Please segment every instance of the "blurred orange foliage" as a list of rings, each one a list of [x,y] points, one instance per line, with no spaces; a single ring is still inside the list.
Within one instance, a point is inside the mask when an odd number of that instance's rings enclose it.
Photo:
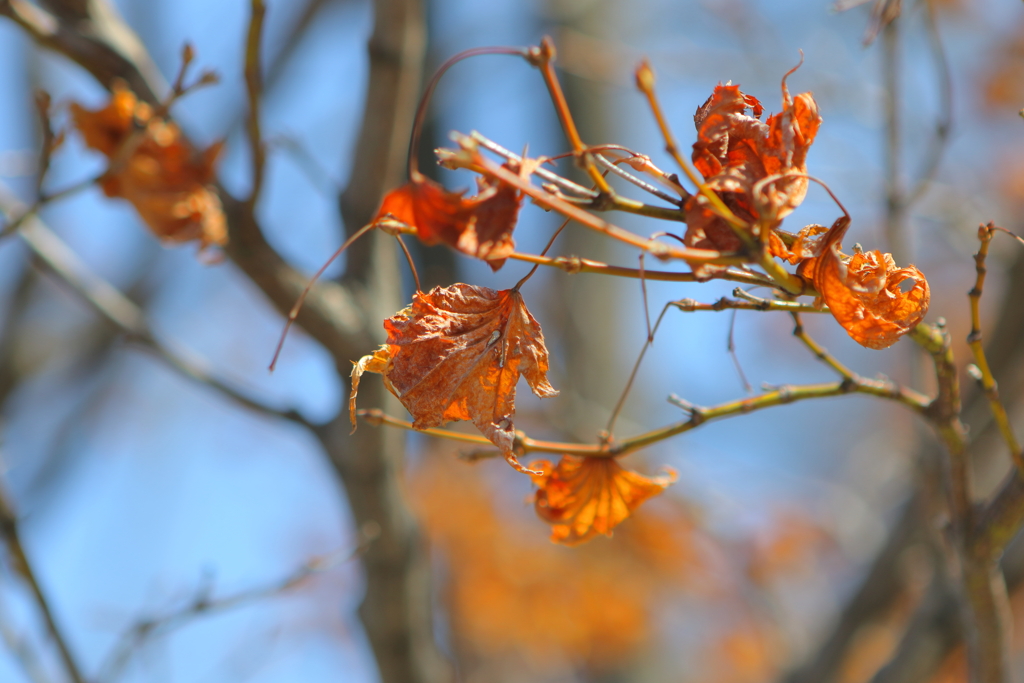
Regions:
[[[651,635],[654,611],[674,590],[693,585],[705,570],[701,535],[690,513],[683,506],[660,505],[657,512],[634,517],[612,540],[569,549],[542,540],[522,510],[499,511],[498,493],[484,478],[486,466],[461,463],[434,452],[410,475],[410,496],[433,545],[444,554],[450,614],[457,644],[484,658],[519,657],[539,668],[565,662],[596,669],[612,667],[640,653]]]
[[[70,105],[72,122],[80,132],[87,146],[107,156],[111,164],[99,183],[107,196],[124,198],[133,205],[155,236],[169,244],[199,240],[202,249],[227,244],[227,230],[220,200],[209,185],[214,179],[213,168],[221,148],[221,142],[197,153],[185,139],[177,125],[154,115],[151,107],[138,99],[125,85],[116,85],[107,105],[97,110],[89,110],[76,103]]]

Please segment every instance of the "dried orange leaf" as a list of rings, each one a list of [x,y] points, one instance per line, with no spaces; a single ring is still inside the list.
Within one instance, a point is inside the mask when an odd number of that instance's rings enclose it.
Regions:
[[[646,477],[635,472],[623,469],[614,458],[589,458],[564,455],[556,467],[543,460],[530,463],[542,473],[531,476],[538,487],[534,500],[535,510],[540,517],[553,525],[551,541],[567,545],[575,545],[587,541],[598,533],[611,536],[613,528],[626,519],[643,502],[660,493],[677,478],[673,470],[657,477]]]
[[[716,192],[736,216],[750,224],[759,220],[774,228],[803,201],[809,183],[805,177],[786,177],[806,174],[806,155],[821,123],[816,104],[810,92],[791,97],[784,77],[782,81],[782,111],[761,122],[763,107],[757,99],[744,93],[735,85],[718,85],[711,96],[697,111],[694,118],[698,134],[692,153],[693,162],[705,179],[707,186]],[[688,246],[721,250],[737,250],[742,243],[729,225],[713,213],[704,195],[696,194],[688,198],[685,208],[688,227],[685,239]]]
[[[219,198],[209,186],[213,179],[213,168],[222,145],[218,143],[198,153],[188,143],[175,124],[153,116],[150,106],[141,102],[124,85],[114,86],[110,102],[99,110],[88,110],[75,103],[70,106],[72,121],[89,147],[102,153],[111,160],[111,167],[100,183],[106,196],[123,198],[132,203],[145,223],[158,238],[168,243],[179,243],[199,239],[202,249],[212,245],[223,246],[227,241],[226,223]],[[137,125],[142,127],[136,138],[132,139]]]
[[[782,239],[781,232],[777,230],[769,233],[769,253],[773,256],[787,261],[794,266],[807,259],[819,256],[824,245],[824,237],[828,229],[821,225],[813,224],[804,227],[795,237],[791,237],[792,241],[789,245]]]
[[[810,279],[836,319],[854,340],[866,347],[876,349],[887,348],[922,321],[928,309],[930,294],[929,286],[922,272],[913,265],[899,269],[890,254],[874,251],[845,255],[840,251],[842,238],[849,225],[849,220],[841,219],[827,233],[821,256],[801,263],[799,274]],[[901,284],[912,279],[913,285],[905,292]]]
[[[416,292],[412,305],[384,322],[388,332],[387,347],[361,360],[353,371],[353,390],[357,386],[356,372],[382,372],[387,385],[412,415],[415,429],[427,429],[458,420],[469,420],[498,448],[513,467],[522,472],[530,472],[519,463],[513,451],[515,432],[513,424],[516,385],[521,374],[537,396],[550,397],[558,394],[547,381],[548,355],[540,326],[527,309],[518,290],[499,291],[459,283],[446,288],[437,287],[428,293]],[[354,392],[350,400],[350,409],[354,410]]]
[[[426,244],[444,243],[461,252],[488,262],[493,270],[498,270],[513,251],[515,244],[512,236],[522,202],[522,193],[512,186],[492,178],[478,178],[479,192],[475,197],[463,198],[463,192],[450,192],[439,184],[417,173],[409,183],[389,193],[384,199],[377,218],[387,214],[417,229],[417,236]]]

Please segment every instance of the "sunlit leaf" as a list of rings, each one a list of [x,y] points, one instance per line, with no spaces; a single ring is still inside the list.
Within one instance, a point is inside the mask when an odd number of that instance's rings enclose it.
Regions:
[[[692,159],[708,187],[716,192],[728,208],[740,219],[751,225],[759,220],[772,230],[802,202],[807,190],[806,167],[806,155],[822,121],[810,92],[791,97],[784,77],[782,83],[782,111],[762,121],[763,106],[757,99],[744,93],[735,85],[718,85],[711,96],[697,111],[694,117],[698,138],[693,147]],[[743,244],[730,226],[713,212],[706,197],[694,193],[685,205],[688,228],[685,239],[688,246],[721,250],[737,250]]]
[[[552,524],[552,541],[568,545],[583,543],[599,533],[610,536],[614,527],[630,516],[641,503],[660,493],[677,478],[674,472],[652,478],[624,469],[612,458],[589,458],[564,455],[556,467],[546,460],[535,461],[531,464],[542,472],[531,476],[538,487],[534,500],[535,509],[541,518]]]
[[[427,429],[458,420],[469,420],[495,445],[514,468],[527,472],[519,463],[513,451],[515,432],[513,424],[516,385],[521,374],[537,396],[550,397],[558,394],[547,380],[548,354],[540,326],[527,309],[518,290],[497,291],[461,283],[414,294],[413,304],[384,322],[388,334],[387,348],[361,360],[353,372],[353,378],[365,371],[383,373],[387,385],[413,416],[415,429]],[[354,410],[356,381],[349,406]]]
[[[463,253],[486,261],[493,270],[498,270],[513,251],[515,244],[512,237],[522,200],[522,194],[513,187],[491,178],[478,178],[478,194],[469,198],[463,197],[464,192],[452,192],[435,182],[416,172],[410,182],[386,195],[378,214],[378,218],[387,214],[415,228],[420,239],[427,244],[443,243]]]
[[[797,272],[810,279],[835,318],[855,341],[864,346],[875,349],[882,349],[891,345],[922,321],[928,309],[930,294],[929,286],[922,272],[913,265],[899,269],[890,254],[874,251],[845,255],[840,251],[842,238],[850,224],[847,219],[839,219],[826,236],[821,256],[805,261]],[[908,288],[902,284],[907,280],[913,283]]]

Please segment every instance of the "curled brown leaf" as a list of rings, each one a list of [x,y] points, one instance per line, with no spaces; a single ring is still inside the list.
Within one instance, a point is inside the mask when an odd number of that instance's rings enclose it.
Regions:
[[[762,121],[763,106],[757,99],[744,93],[736,85],[718,85],[711,96],[697,111],[694,118],[699,137],[693,146],[692,160],[706,181],[706,186],[717,193],[727,207],[756,234],[758,221],[771,231],[803,201],[807,191],[806,156],[822,120],[810,92],[791,97],[784,77],[782,81],[782,111]],[[706,197],[696,193],[687,200],[685,208],[688,227],[685,240],[688,246],[729,251],[740,249],[742,243],[734,229],[713,211]]]
[[[913,265],[898,269],[891,255],[876,250],[845,255],[840,251],[842,238],[849,225],[849,220],[841,217],[825,236],[821,255],[803,262],[798,271],[804,277],[810,279],[835,318],[855,341],[868,348],[879,349],[887,348],[922,321],[928,309],[930,294],[929,286],[922,272]],[[907,281],[914,283],[908,289],[902,285]]]

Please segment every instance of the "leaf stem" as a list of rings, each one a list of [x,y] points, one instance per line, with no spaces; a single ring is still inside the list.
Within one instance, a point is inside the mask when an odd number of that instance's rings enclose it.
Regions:
[[[972,327],[967,339],[975,360],[976,376],[988,400],[991,411],[1002,436],[1010,450],[1010,454],[1018,471],[1024,476],[1024,456],[1021,452],[1021,446],[1014,433],[1006,410],[1000,398],[996,381],[988,363],[984,349],[980,320],[980,304],[987,273],[986,260],[990,244],[995,234],[995,227],[991,222],[987,225],[980,225],[978,231],[979,249],[974,258],[976,265],[976,279],[973,287],[968,294],[970,305]]]

